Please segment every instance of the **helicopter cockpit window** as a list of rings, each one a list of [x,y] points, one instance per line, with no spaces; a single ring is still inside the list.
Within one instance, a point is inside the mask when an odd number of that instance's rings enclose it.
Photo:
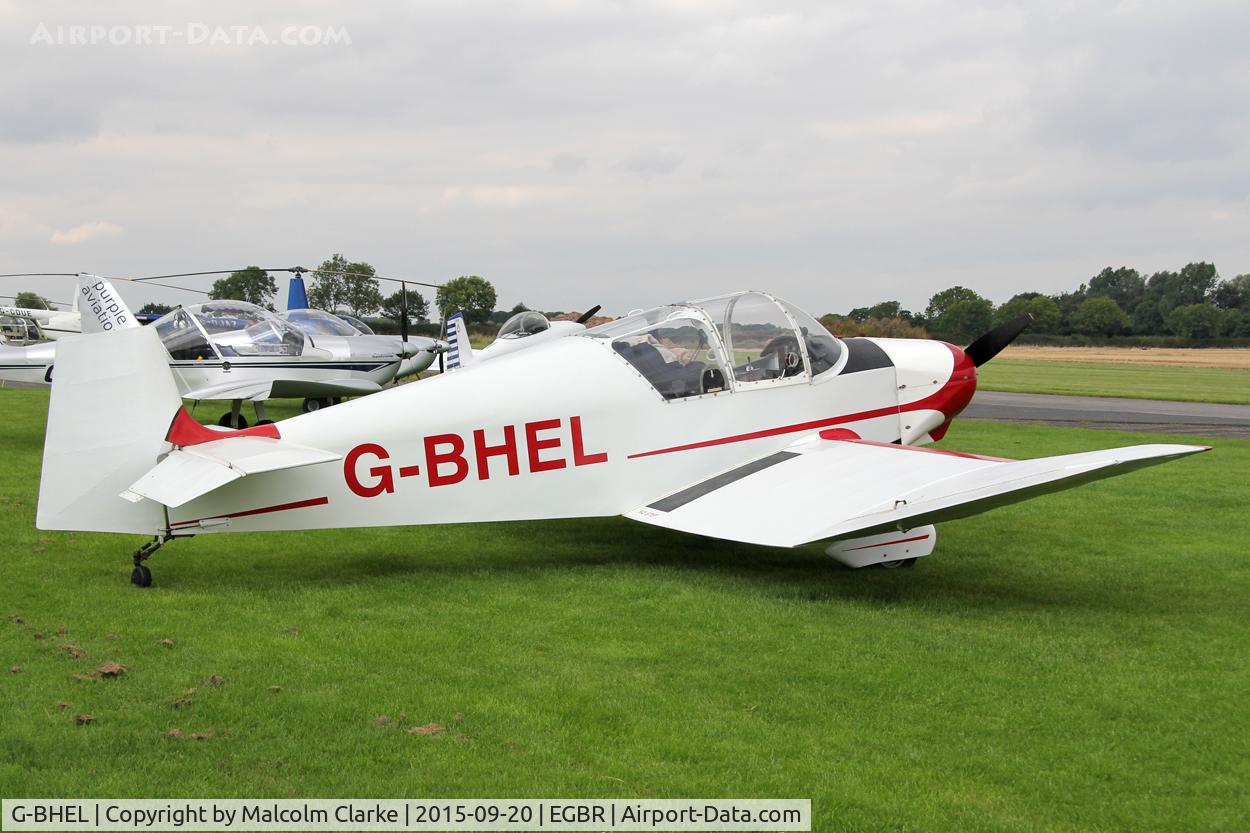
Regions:
[[[779,301],[799,328],[806,348],[813,376],[817,376],[830,370],[837,365],[843,350],[842,343],[831,335],[826,328],[806,312],[784,301]]]
[[[41,340],[42,334],[37,324],[32,320],[18,316],[6,315],[0,315],[0,342],[15,346],[25,346]]]
[[[217,353],[195,320],[186,310],[179,308],[167,314],[152,324],[172,359],[177,360],[192,361],[212,360],[218,358]]]
[[[542,313],[534,311],[523,311],[512,316],[503,324],[498,333],[497,338],[520,338],[532,335],[548,330],[550,326],[548,319]]]
[[[350,323],[335,315],[317,309],[298,309],[285,311],[280,316],[306,334],[311,336],[326,335],[352,337],[361,334]]]
[[[682,307],[663,307],[614,321],[587,331],[586,335],[610,340],[611,347],[628,362],[666,399],[671,400],[725,391],[727,387],[723,364],[718,356],[718,341],[715,335],[692,310]]]

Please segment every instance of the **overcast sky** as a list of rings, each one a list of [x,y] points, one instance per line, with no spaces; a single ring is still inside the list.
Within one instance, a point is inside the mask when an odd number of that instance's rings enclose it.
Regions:
[[[118,275],[317,263],[335,251],[373,263],[380,273],[430,280],[480,273],[497,285],[501,304],[579,310],[598,302],[611,312],[749,287],[768,289],[820,314],[891,298],[921,309],[932,292],[959,282],[1001,303],[1017,291],[1071,289],[1106,265],[1132,265],[1146,272],[1212,259],[1226,278],[1250,270],[1250,3],[701,3],[331,3],[93,4],[0,2],[0,272],[82,270]],[[242,38],[279,40],[287,26],[334,27],[351,40],[325,45],[186,43],[215,27],[244,27]],[[70,45],[68,26],[171,26],[166,43]],[[193,296],[125,288],[128,300],[193,300]],[[30,280],[3,279],[0,294],[35,287]],[[49,282],[45,295],[69,297],[68,283]]]

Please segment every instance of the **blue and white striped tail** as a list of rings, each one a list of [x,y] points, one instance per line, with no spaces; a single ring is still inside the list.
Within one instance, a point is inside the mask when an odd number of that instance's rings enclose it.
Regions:
[[[445,369],[449,371],[468,366],[474,361],[474,353],[470,344],[468,332],[462,313],[457,312],[448,317],[447,328],[447,340],[449,347],[445,354]]]

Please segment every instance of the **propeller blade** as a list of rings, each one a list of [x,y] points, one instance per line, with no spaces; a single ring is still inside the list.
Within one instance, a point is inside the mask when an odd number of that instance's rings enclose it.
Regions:
[[[576,323],[584,325],[601,309],[601,305],[595,305],[576,319]]]
[[[1019,336],[1034,321],[1034,316],[1028,312],[987,332],[965,348],[965,352],[973,362],[975,366],[979,367],[993,358]]]
[[[401,313],[400,320],[400,327],[401,341],[406,344],[408,341],[408,311],[406,291],[406,282],[401,282],[401,286],[400,309]]]

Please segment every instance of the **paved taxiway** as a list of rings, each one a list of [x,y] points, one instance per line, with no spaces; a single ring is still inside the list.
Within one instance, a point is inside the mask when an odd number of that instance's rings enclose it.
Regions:
[[[1250,438],[1250,406],[1098,397],[1084,397],[978,391],[969,407],[962,413],[963,417],[1011,422],[1036,422],[1059,426],[1082,427],[1223,437]]]

